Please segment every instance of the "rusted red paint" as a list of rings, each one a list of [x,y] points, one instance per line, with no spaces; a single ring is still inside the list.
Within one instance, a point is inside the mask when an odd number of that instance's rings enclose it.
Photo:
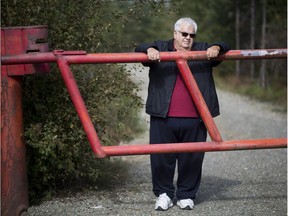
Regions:
[[[2,64],[31,63],[35,62],[39,63],[47,61],[48,62],[57,62],[70,95],[88,138],[92,149],[96,156],[100,158],[108,156],[109,154],[102,150],[102,147],[94,127],[89,116],[84,102],[79,92],[76,82],[70,69],[69,64],[81,64],[104,63],[122,63],[143,62],[147,62],[149,61],[146,54],[140,53],[119,53],[97,54],[87,54],[83,51],[61,51],[57,50],[52,53],[37,53],[7,57],[7,56],[2,57]],[[222,139],[217,127],[214,122],[203,98],[193,77],[187,64],[187,60],[207,60],[206,51],[192,51],[190,52],[160,52],[161,61],[176,61],[187,85],[190,93],[203,120],[211,138],[217,143],[221,143]],[[231,60],[244,59],[287,58],[287,49],[271,49],[267,50],[233,50],[213,59],[216,60]],[[158,149],[159,153],[166,150],[163,146]],[[287,147],[287,142],[282,145],[282,147]],[[141,153],[141,147],[137,147]],[[168,149],[172,149],[170,145]],[[103,149],[107,149],[104,146]]]
[[[26,168],[26,149],[23,137],[22,93],[22,77],[16,77],[2,76],[1,79],[1,215],[20,215],[20,212],[28,208],[29,204],[28,197],[28,184]]]
[[[1,28],[1,52],[2,56],[7,56],[23,54],[34,54],[42,52],[48,52],[48,41],[47,43],[48,33],[47,26],[33,26],[25,27],[19,26],[21,27],[5,27]],[[2,73],[6,73],[10,76],[12,76],[29,74],[40,73],[38,72],[45,73],[49,72],[49,67],[48,63],[36,64],[35,65],[33,61],[31,64],[26,64],[3,66],[1,67]]]
[[[65,58],[69,64],[91,64],[102,63],[126,63],[147,62],[149,61],[147,55],[142,53],[108,53],[90,54],[84,55],[84,50],[82,54],[74,55],[68,55],[69,51],[63,54]],[[267,59],[287,59],[287,49],[260,49],[258,50],[231,50],[226,53],[219,56],[212,60],[244,60]],[[45,53],[34,53],[11,56],[1,56],[1,63],[5,65],[18,64],[37,63],[50,62],[56,62],[57,60],[56,56],[51,52]],[[207,60],[207,56],[205,51],[193,51],[189,52],[161,52],[160,55],[161,61],[175,61],[180,59],[189,60]]]
[[[63,55],[59,52],[55,52],[58,64],[68,90],[78,114],[81,120],[92,149],[98,158],[115,155],[117,150],[117,155],[133,154],[152,153],[175,152],[198,151],[194,146],[183,144],[156,145],[138,146],[129,146],[125,147],[121,146],[109,147],[102,146],[98,138],[93,139],[97,134],[88,114],[86,114],[86,108],[83,100],[79,92],[68,62],[73,63],[102,63],[98,61],[103,61],[107,63],[108,59],[105,58],[112,55],[112,59],[108,60],[111,62],[126,62],[131,60],[134,58],[129,54],[93,54],[93,61],[89,55]],[[203,120],[213,142],[204,145],[201,143],[197,146],[200,150],[205,151],[241,150],[248,149],[271,148],[283,148],[287,147],[287,139],[276,139],[248,141],[242,142],[242,141],[222,142],[222,139],[217,127],[214,122],[195,80],[187,64],[187,59],[182,59],[174,56],[173,60],[176,60],[178,66],[188,88],[190,94]],[[146,55],[141,57],[141,61],[145,61]],[[168,56],[167,61],[173,56],[174,53]],[[203,53],[201,53],[201,58],[204,58]],[[283,58],[282,53],[278,58]],[[94,59],[95,55],[97,55],[99,58]],[[193,59],[197,60],[200,54],[198,53],[198,57]],[[117,56],[117,58],[113,58],[113,55]],[[222,146],[214,146],[218,144]],[[207,58],[206,53],[205,54],[205,58]],[[85,123],[86,125],[87,129],[85,129]],[[65,78],[66,75],[69,79]]]
[[[43,73],[49,72],[49,67],[48,63],[32,64],[1,65],[1,215],[20,215],[21,212],[28,208],[29,204],[28,195],[28,184],[26,166],[26,148],[23,136],[23,122],[22,99],[22,76],[26,74]],[[29,27],[17,27],[1,28],[1,52],[2,56],[13,56],[21,54],[45,52],[48,52],[47,33],[47,26],[31,26]]]

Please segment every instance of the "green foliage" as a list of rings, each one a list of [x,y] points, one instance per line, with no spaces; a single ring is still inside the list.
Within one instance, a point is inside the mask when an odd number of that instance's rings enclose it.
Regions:
[[[122,171],[120,167],[121,163],[112,162],[108,159],[98,160],[94,157],[77,115],[56,65],[51,65],[51,74],[26,76],[23,85],[23,99],[25,126],[25,138],[27,146],[30,203],[39,202],[43,198],[48,197],[72,182],[83,182],[95,185],[99,188],[105,179],[113,179],[122,176],[118,173]],[[50,49],[79,50],[84,50],[88,52],[111,52],[125,46],[126,41],[121,38],[119,32],[125,24],[125,17],[118,16],[117,8],[113,6],[113,2],[101,1],[55,1],[51,0],[45,1],[7,1],[3,0],[1,10],[1,26],[48,25]],[[103,145],[118,145],[120,141],[128,140],[142,129],[137,120],[137,112],[142,102],[135,93],[138,87],[129,79],[129,74],[119,65],[85,65],[83,66],[73,66],[72,69],[80,90],[100,139]],[[117,170],[106,169],[111,166]]]
[[[215,1],[207,0],[198,1],[196,0],[182,0],[179,6],[179,10],[177,15],[180,17],[191,17],[196,21],[198,25],[197,36],[196,41],[204,41],[212,43],[216,41],[224,41],[231,45],[235,44],[234,43],[234,37],[235,33],[234,22],[234,10],[233,12],[234,1],[226,0]]]
[[[95,182],[100,181],[104,174],[103,163],[96,159],[91,150],[85,134],[83,130],[75,109],[72,104],[62,79],[59,73],[53,73],[46,75],[37,75],[25,77],[24,93],[25,127],[25,136],[28,149],[28,162],[30,193],[32,202],[38,200],[40,195],[49,195],[58,188],[61,188],[71,181],[79,180],[87,182]],[[141,127],[137,125],[137,108],[141,105],[141,101],[132,91],[137,88],[135,84],[130,81],[128,76],[123,70],[114,65],[102,66],[97,65],[93,66],[76,66],[72,68],[78,83],[80,91],[87,106],[92,120],[103,145],[117,145],[120,141],[129,139],[136,133],[141,131]],[[84,76],[83,71],[90,71]]]
[[[281,80],[273,80],[272,84],[268,85],[268,87],[267,88],[263,90],[256,81],[252,82],[248,85],[245,83],[239,86],[238,89],[240,94],[248,95],[251,97],[261,101],[268,101],[272,103],[273,104],[278,106],[278,111],[287,112],[287,93],[286,89],[283,88],[281,84]]]
[[[277,106],[277,111],[283,112],[287,112],[287,92],[285,88],[283,88],[283,80],[274,79],[265,90],[261,88],[256,80],[252,80],[245,78],[238,79],[234,76],[229,75],[223,76],[217,72],[214,77],[215,77],[215,82],[217,87],[224,90],[240,94],[245,95],[257,100],[265,102],[269,102]]]
[[[153,1],[145,1],[148,2],[144,4],[140,3],[142,1],[135,1],[138,9],[144,16],[135,17],[134,19],[128,19],[126,27],[124,29],[124,35],[130,39],[134,45],[139,43],[146,42],[151,42],[155,40],[159,40],[170,39],[173,37],[173,31],[174,25],[176,18],[179,2],[165,1],[166,0],[157,1]],[[134,13],[138,13],[135,10]]]
[[[179,9],[177,15],[180,17],[188,16],[194,18],[198,24],[197,41],[206,41],[210,43],[217,41],[223,41],[227,42],[232,50],[236,50],[235,43],[236,43],[235,36],[236,25],[235,21],[236,1],[226,0],[216,0],[218,1],[204,0],[200,1],[196,0],[181,0],[179,3]],[[267,17],[266,36],[265,40],[267,49],[280,48],[287,48],[287,1],[283,0],[267,0]],[[272,59],[266,65],[266,81],[269,89],[263,89],[259,88],[257,91],[243,91],[247,94],[260,95],[256,97],[274,102],[273,96],[276,99],[280,88],[282,93],[287,91],[287,59],[280,60],[278,59]],[[251,31],[250,27],[251,15],[251,0],[239,0],[240,18],[240,49],[261,49],[262,7],[263,0],[255,0],[255,47],[250,47]],[[259,86],[260,68],[262,60],[253,61],[244,60],[240,62],[240,78],[239,83],[245,82],[246,78],[250,79],[249,84]],[[225,61],[215,70],[219,70],[219,76],[225,80],[225,75],[229,80],[231,75],[235,76],[235,65],[236,61]],[[252,76],[250,70],[252,61],[255,66]],[[236,88],[232,84],[231,89]],[[281,94],[281,98],[286,95]]]

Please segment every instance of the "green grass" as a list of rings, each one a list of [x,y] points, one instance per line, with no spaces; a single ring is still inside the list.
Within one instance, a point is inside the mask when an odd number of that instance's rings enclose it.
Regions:
[[[216,86],[221,89],[239,94],[247,96],[251,98],[256,99],[263,102],[267,102],[277,106],[277,111],[283,112],[287,112],[287,83],[282,80],[276,80],[270,81],[268,86],[264,89],[260,87],[259,83],[255,80],[249,80],[248,78],[242,77],[238,79],[234,76],[227,76],[223,77],[216,74],[215,79]]]

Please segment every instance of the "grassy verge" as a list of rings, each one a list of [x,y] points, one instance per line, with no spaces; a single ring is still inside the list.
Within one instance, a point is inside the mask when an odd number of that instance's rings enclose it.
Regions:
[[[283,83],[283,80],[275,80],[271,81],[266,89],[261,88],[256,80],[251,80],[245,77],[238,79],[234,76],[219,76],[216,72],[215,77],[215,82],[217,87],[221,89],[239,94],[251,97],[251,98],[256,99],[263,102],[267,102],[277,106],[277,111],[283,112],[287,112],[287,83]]]

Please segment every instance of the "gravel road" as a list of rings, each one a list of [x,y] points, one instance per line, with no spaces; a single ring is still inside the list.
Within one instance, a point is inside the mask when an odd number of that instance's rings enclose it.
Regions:
[[[235,215],[248,216],[256,215],[267,216],[287,216],[287,149],[267,149],[261,150],[218,152],[206,153],[204,162],[202,183],[195,204],[195,209],[191,211],[180,210],[177,205],[165,212],[156,212],[154,208],[155,198],[151,191],[151,182],[149,155],[120,157],[129,163],[130,178],[128,182],[120,182],[116,189],[112,191],[93,191],[77,194],[72,197],[58,198],[45,202],[38,206],[31,206],[23,216],[42,216],[51,215],[55,216],[78,215],[109,215],[113,216],[140,215],[146,216],[151,215],[165,215],[226,216]],[[287,137],[287,114],[277,112],[277,107],[251,100],[249,98],[218,90],[221,109],[221,116],[214,118],[224,140],[249,139]],[[141,65],[128,65],[132,71],[141,71],[136,73],[131,71],[132,79],[137,82],[141,81],[142,90],[138,93],[141,97],[146,98],[147,82],[147,69],[142,69]],[[148,130],[130,143],[137,144],[143,144],[148,143]],[[142,111],[141,116],[144,125],[148,125],[149,117]]]

